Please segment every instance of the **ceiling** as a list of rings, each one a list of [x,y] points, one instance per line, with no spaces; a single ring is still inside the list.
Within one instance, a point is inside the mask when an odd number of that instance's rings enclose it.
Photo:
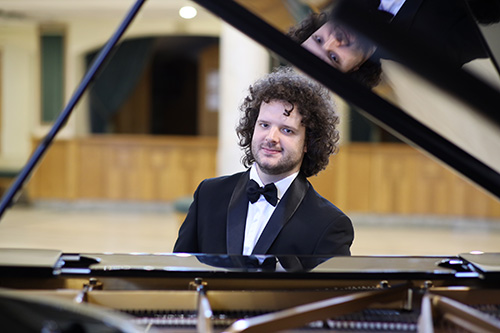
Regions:
[[[60,22],[77,19],[114,19],[124,17],[127,12],[137,0],[0,0],[0,22],[11,21]],[[277,28],[283,30],[293,25],[293,18],[286,6],[287,3],[300,3],[314,0],[236,0],[253,11],[259,12],[262,17]],[[193,1],[187,0],[146,0],[139,15],[144,18],[150,18],[184,20],[179,17],[178,12],[182,6],[191,5],[199,11],[196,19],[213,18],[213,15]]]
[[[33,20],[65,20],[79,18],[85,18],[104,19],[116,17],[117,15],[122,16],[129,10],[136,1],[134,0],[0,0],[0,17],[7,19],[12,19],[19,18]],[[183,5],[194,4],[189,0],[147,0],[141,10],[141,14],[151,16],[178,17],[178,11]],[[195,3],[193,6],[200,8]],[[205,14],[202,9],[201,15]]]

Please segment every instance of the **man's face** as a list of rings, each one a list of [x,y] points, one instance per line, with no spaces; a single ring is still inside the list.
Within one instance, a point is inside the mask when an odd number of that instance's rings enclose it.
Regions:
[[[307,40],[302,43],[302,46],[329,64],[343,72],[355,71],[372,55],[375,50],[375,46],[369,46],[363,43],[360,38],[342,26],[327,22],[312,34]]]
[[[281,179],[291,174],[300,170],[303,158],[306,151],[305,144],[306,129],[301,123],[302,117],[295,107],[288,117],[284,111],[293,108],[289,103],[277,100],[273,100],[268,103],[262,102],[258,118],[254,130],[251,148],[254,157],[259,171],[265,174],[279,177],[274,178]]]

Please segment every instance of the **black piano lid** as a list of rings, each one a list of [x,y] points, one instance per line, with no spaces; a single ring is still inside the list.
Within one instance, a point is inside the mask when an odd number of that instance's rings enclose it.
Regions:
[[[34,277],[50,277],[56,275],[58,270],[63,264],[61,260],[62,252],[58,250],[40,249],[28,249],[6,248],[0,248],[0,266],[1,276],[20,275],[26,275]]]
[[[497,150],[488,150],[481,143],[471,148],[462,146],[451,138],[446,137],[416,118],[414,114],[410,114],[327,64],[292,41],[265,21],[235,1],[194,0],[199,4],[251,38],[320,82],[348,102],[360,108],[366,116],[407,143],[420,148],[500,199],[500,168]],[[449,66],[445,60],[430,57],[427,51],[412,45],[413,40],[405,35],[405,48],[399,47],[399,33],[382,24],[368,15],[362,15],[358,12],[352,15],[356,8],[352,8],[347,0],[343,14],[350,25],[360,30],[367,31],[367,36],[395,54],[402,63],[437,86],[455,98],[471,107],[467,112],[473,114],[469,119],[481,121],[493,127],[493,133],[500,133],[500,114],[498,106],[500,102],[500,92],[482,79],[464,70],[457,70]],[[494,143],[493,148],[500,147],[500,136],[486,138]],[[468,124],[467,128],[461,131],[463,135],[477,124]],[[473,141],[466,138],[461,143]],[[370,25],[367,30],[367,21]]]
[[[458,256],[465,260],[473,265],[482,272],[488,274],[494,274],[500,277],[500,253],[492,253],[474,252],[469,253],[463,253]]]

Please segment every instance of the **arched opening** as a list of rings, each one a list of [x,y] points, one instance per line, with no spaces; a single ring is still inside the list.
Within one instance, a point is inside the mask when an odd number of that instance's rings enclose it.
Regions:
[[[205,134],[199,123],[206,111],[203,99],[207,91],[208,78],[214,70],[218,71],[218,37],[178,36],[168,37],[140,38],[127,40],[120,44],[110,61],[96,79],[90,90],[90,113],[91,133],[126,134],[179,135],[216,134],[217,130],[213,128]],[[86,55],[88,67],[97,51]]]

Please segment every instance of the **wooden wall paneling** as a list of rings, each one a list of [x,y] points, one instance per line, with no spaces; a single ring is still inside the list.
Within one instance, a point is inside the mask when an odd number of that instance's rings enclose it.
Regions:
[[[172,200],[186,196],[191,196],[197,186],[203,179],[215,176],[216,151],[216,138],[202,139],[192,141],[184,139],[173,138],[160,145],[156,142],[152,142],[145,148],[144,159],[145,163],[144,170],[141,174],[142,175],[144,195],[145,200]]]
[[[34,198],[44,198],[48,199],[67,198],[68,182],[67,161],[68,155],[68,141],[59,140],[53,142],[50,148],[42,159],[40,163],[33,173],[30,183],[30,196]]]
[[[465,179],[454,171],[446,167],[435,161],[427,159],[427,168],[432,167],[440,170],[440,178],[434,180],[434,184],[427,185],[429,189],[434,189],[438,194],[433,196],[432,201],[435,206],[440,204],[440,207],[432,210],[432,213],[459,216],[492,217],[500,217],[500,201],[488,194],[471,182]],[[436,183],[441,183],[441,191],[436,191]],[[446,208],[442,206],[446,204]]]
[[[80,145],[77,140],[68,140],[67,145],[67,156],[66,160],[67,180],[66,184],[67,184],[66,190],[68,199],[73,200],[77,199],[79,196],[78,168],[79,164],[79,149]]]
[[[163,188],[163,197],[167,200],[172,200],[182,196],[184,192],[185,194],[186,171],[182,161],[182,155],[185,153],[183,148],[172,146],[168,151],[167,167],[164,173],[163,172],[163,177],[166,181]]]
[[[30,198],[34,198],[35,199],[41,196],[41,191],[43,184],[41,184],[41,173],[40,168],[41,170],[42,165],[41,165],[43,161],[41,161],[37,167],[33,170],[31,175],[30,178],[27,183],[27,189],[24,191],[27,191]],[[33,151],[37,145],[40,142],[36,140],[32,140]],[[47,159],[47,153],[43,158],[43,159]]]
[[[178,169],[176,178],[179,182],[176,188],[176,198],[192,195],[199,184],[203,179],[210,178],[215,176],[215,151],[204,148],[189,147],[185,147],[182,151],[178,151]]]
[[[347,146],[342,146],[338,154],[333,157],[333,161],[330,161],[333,172],[333,194],[332,198],[331,198],[336,205],[343,210],[349,209],[348,208],[347,192],[349,184],[348,173],[348,169],[349,151],[347,150]]]
[[[141,184],[140,180],[142,156],[140,148],[134,145],[111,143],[105,147],[105,162],[104,166],[105,170],[105,189],[106,199],[117,200],[141,200]]]
[[[182,195],[186,195],[193,192],[196,187],[201,180],[197,176],[197,174],[200,174],[200,169],[204,163],[199,158],[198,154],[199,150],[195,148],[187,148],[181,153],[180,166],[183,171],[183,182]]]
[[[446,170],[449,176],[447,180],[448,181],[449,189],[447,194],[447,198],[449,198],[449,203],[450,207],[448,212],[445,213],[460,216],[465,216],[467,210],[466,206],[467,198],[467,192],[472,190],[472,184],[469,184],[465,181],[459,176],[454,174],[452,170]]]
[[[490,207],[488,216],[500,218],[500,200],[492,197],[488,197],[488,201],[490,202]]]
[[[461,209],[460,205],[454,206],[450,203],[456,200],[461,200],[460,195],[460,191],[452,191],[450,171],[445,168],[437,162],[426,156],[416,152],[415,157],[418,166],[417,169],[416,180],[414,189],[416,194],[415,207],[414,213],[425,214],[448,214],[454,211]]]
[[[149,167],[148,158],[148,145],[136,147],[133,156],[134,160],[134,168],[130,170],[131,172],[131,181],[127,190],[130,196],[128,197],[132,200],[138,200],[143,201],[148,200],[149,194],[146,190],[145,185],[145,179],[151,171]]]
[[[44,198],[57,198],[66,197],[67,193],[67,179],[68,175],[66,166],[67,152],[67,141],[57,141],[51,148],[47,154],[46,159],[41,163],[45,162],[43,168],[41,171],[42,188],[40,190]]]
[[[354,145],[346,151],[346,167],[342,170],[346,173],[342,176],[349,180],[345,189],[346,191],[344,195],[346,199],[346,210],[358,212],[373,212],[372,203],[372,194],[377,192],[373,187],[373,178],[374,173],[371,171],[373,167],[373,162],[371,148],[367,145]]]
[[[403,145],[393,145],[389,144],[381,147],[378,145],[374,146],[376,150],[374,151],[371,172],[372,172],[371,199],[371,211],[379,213],[390,213],[403,214],[411,212],[412,208],[412,203],[415,199],[412,187],[415,177],[415,162],[412,155],[412,151],[407,150]]]
[[[463,215],[470,216],[488,216],[489,211],[490,207],[490,203],[486,194],[475,188],[468,183],[466,183],[471,190],[466,191],[466,201],[464,202],[465,210],[465,214]]]
[[[329,172],[331,175],[331,181],[333,182],[331,185],[332,192],[331,197],[331,201],[344,211],[345,204],[346,206],[344,193],[347,187],[348,181],[345,170],[346,169],[347,153],[343,153],[343,146],[339,153],[335,155],[330,158],[329,168]]]
[[[78,141],[78,169],[77,173],[78,185],[78,197],[85,199],[92,199],[105,198],[105,190],[104,186],[105,182],[104,165],[104,153],[105,151],[101,145],[82,139]]]
[[[382,154],[374,156],[371,167],[368,171],[374,176],[370,185],[370,196],[372,199],[369,203],[370,211],[378,213],[386,213],[391,212],[391,193],[395,190],[393,180],[389,174],[385,160],[385,152],[380,153]]]
[[[216,173],[216,146],[212,146],[214,147],[209,149],[205,148],[196,148],[195,156],[198,158],[195,162],[197,167],[195,168],[193,173],[187,186],[187,192],[183,195],[192,195],[201,181],[207,178],[215,177]]]
[[[307,178],[311,183],[317,192],[324,197],[335,204],[339,204],[335,200],[336,195],[335,194],[335,172],[334,168],[332,164],[333,158],[331,158],[329,164],[326,169],[319,172],[318,175]]]
[[[343,148],[342,146],[339,153],[330,157],[329,163],[326,169],[319,172],[318,175],[310,177],[309,180],[317,192],[343,210],[347,204],[346,195],[348,182],[346,169],[347,153],[343,153]]]
[[[170,186],[168,177],[170,168],[168,167],[169,159],[169,151],[172,148],[164,147],[148,147],[146,151],[145,158],[147,162],[146,168],[147,172],[144,173],[143,178],[144,182],[143,191],[144,191],[143,195],[146,200],[169,200],[168,191]]]
[[[137,136],[98,136],[69,140],[55,140],[28,184],[30,199],[68,199],[166,201],[192,195],[201,180],[216,176],[217,137],[157,137]],[[338,155],[332,156],[329,166],[317,176],[308,178],[318,192],[346,212],[402,214],[430,214],[487,217],[500,217],[500,202],[477,188],[434,160],[407,146],[395,144],[350,144],[342,147]]]
[[[463,216],[476,216],[481,217],[494,216],[493,211],[494,213],[495,200],[491,196],[468,181],[456,175],[454,184],[455,186],[460,185],[463,189],[464,194],[462,203],[463,207]],[[497,200],[496,205],[500,205],[500,204]]]
[[[171,167],[169,171],[168,197],[169,200],[175,199],[184,196],[187,192],[187,184],[189,181],[189,172],[193,167],[193,161],[190,163],[190,158],[185,156],[190,153],[190,149],[186,147],[176,147],[171,150]]]
[[[391,153],[392,161],[398,164],[397,168],[400,172],[400,178],[397,182],[398,192],[394,194],[393,201],[397,211],[401,214],[409,214],[414,213],[414,205],[418,198],[416,197],[414,189],[417,181],[416,177],[417,169],[416,157],[417,157],[416,153],[412,148],[403,150],[403,146],[398,144],[397,150]],[[402,158],[400,162],[397,162],[398,158]]]

